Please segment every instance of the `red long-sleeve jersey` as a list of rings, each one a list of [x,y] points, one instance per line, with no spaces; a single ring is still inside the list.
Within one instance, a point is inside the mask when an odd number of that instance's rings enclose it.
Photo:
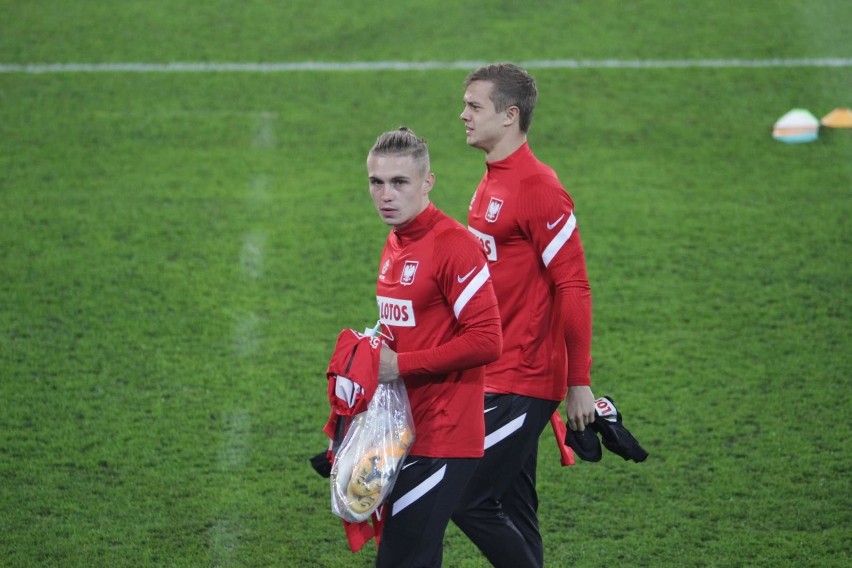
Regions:
[[[404,227],[390,232],[380,259],[377,292],[380,320],[390,347],[398,353],[399,372],[405,383],[412,409],[416,438],[410,454],[432,457],[482,457],[484,441],[483,401],[484,393],[484,365],[499,358],[502,342],[499,314],[486,259],[476,239],[459,223],[431,205]]]
[[[471,201],[468,217],[469,230],[479,238],[488,258],[502,319],[504,348],[501,358],[486,368],[486,392],[512,393],[550,400],[563,400],[568,386],[590,385],[591,349],[591,296],[582,244],[574,214],[574,205],[554,171],[535,157],[525,142],[518,150],[503,160],[490,163]]]

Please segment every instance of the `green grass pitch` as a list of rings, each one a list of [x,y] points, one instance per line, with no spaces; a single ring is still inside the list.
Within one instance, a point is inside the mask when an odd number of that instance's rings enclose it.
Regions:
[[[529,141],[539,157],[555,168],[574,199],[586,251],[594,302],[593,390],[612,396],[650,457],[639,465],[607,453],[601,463],[562,468],[549,430],[542,435],[539,457],[540,514],[548,567],[845,567],[852,561],[850,459],[852,130],[823,129],[814,143],[789,145],[771,139],[772,123],[791,108],[807,108],[818,117],[852,103],[852,13],[842,0],[518,2],[236,2],[178,3],[149,0],[134,2],[0,2],[0,64],[426,61],[751,61],[835,58],[840,65],[535,68],[541,95]],[[330,508],[329,483],[312,472],[307,459],[326,446],[321,427],[328,415],[324,371],[338,330],[372,324],[378,255],[386,232],[367,195],[365,156],[377,133],[405,124],[429,139],[437,180],[432,199],[459,220],[483,171],[483,155],[466,147],[460,120],[463,67],[421,70],[135,73],[126,72],[0,73],[0,566],[371,567],[376,556],[372,543],[353,555]],[[474,568],[486,565],[476,548],[452,525],[445,539],[444,566]]]

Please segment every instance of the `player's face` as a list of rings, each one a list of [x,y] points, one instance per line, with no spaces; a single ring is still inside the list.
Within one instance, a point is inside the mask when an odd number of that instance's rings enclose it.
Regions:
[[[369,154],[367,161],[370,193],[379,214],[385,223],[396,228],[404,227],[429,205],[428,194],[434,183],[434,174],[427,171],[410,156],[377,155]]]
[[[464,109],[460,116],[465,125],[467,145],[481,149],[487,153],[491,151],[506,133],[505,124],[506,112],[497,112],[494,103],[490,97],[493,86],[492,81],[473,81],[467,88],[464,95]]]

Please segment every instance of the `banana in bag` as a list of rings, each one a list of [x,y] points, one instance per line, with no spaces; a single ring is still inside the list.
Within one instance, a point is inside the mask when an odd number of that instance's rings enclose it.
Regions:
[[[392,490],[400,468],[414,441],[414,428],[410,405],[403,380],[397,380],[392,382],[379,384],[366,410],[353,418],[348,430],[334,458],[330,476],[332,512],[349,522],[366,521]]]

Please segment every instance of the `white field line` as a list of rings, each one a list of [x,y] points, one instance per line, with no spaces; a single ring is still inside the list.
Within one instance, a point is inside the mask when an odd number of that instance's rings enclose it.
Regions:
[[[246,409],[239,409],[224,412],[222,429],[224,436],[223,445],[219,447],[218,463],[220,471],[231,474],[230,480],[238,479],[239,471],[247,464],[250,447],[251,425],[251,415]],[[212,557],[214,566],[234,566],[239,565],[236,561],[242,532],[239,517],[233,512],[217,520],[209,530],[210,548],[209,552]],[[236,488],[235,482],[231,481],[230,488]]]
[[[265,73],[298,72],[382,71],[386,70],[403,71],[473,69],[487,63],[483,61],[430,61],[416,62],[394,61],[355,62],[219,62],[125,63],[42,63],[24,64],[0,63],[0,73],[50,74],[61,73],[100,73],[107,72],[130,73],[186,73],[195,72],[218,73],[248,72]],[[530,69],[677,69],[702,68],[852,67],[852,58],[827,57],[821,58],[655,60],[630,60],[608,59],[599,60],[575,59],[535,60],[517,62],[523,67]]]
[[[244,467],[248,459],[251,431],[251,415],[246,409],[231,410],[224,413],[224,423],[222,427],[224,435],[224,444],[220,447],[217,462],[221,470],[231,472]]]
[[[270,149],[275,148],[276,142],[276,129],[277,113],[271,112],[261,112],[256,114],[255,118],[256,122],[256,128],[253,137],[253,144],[255,148]]]

